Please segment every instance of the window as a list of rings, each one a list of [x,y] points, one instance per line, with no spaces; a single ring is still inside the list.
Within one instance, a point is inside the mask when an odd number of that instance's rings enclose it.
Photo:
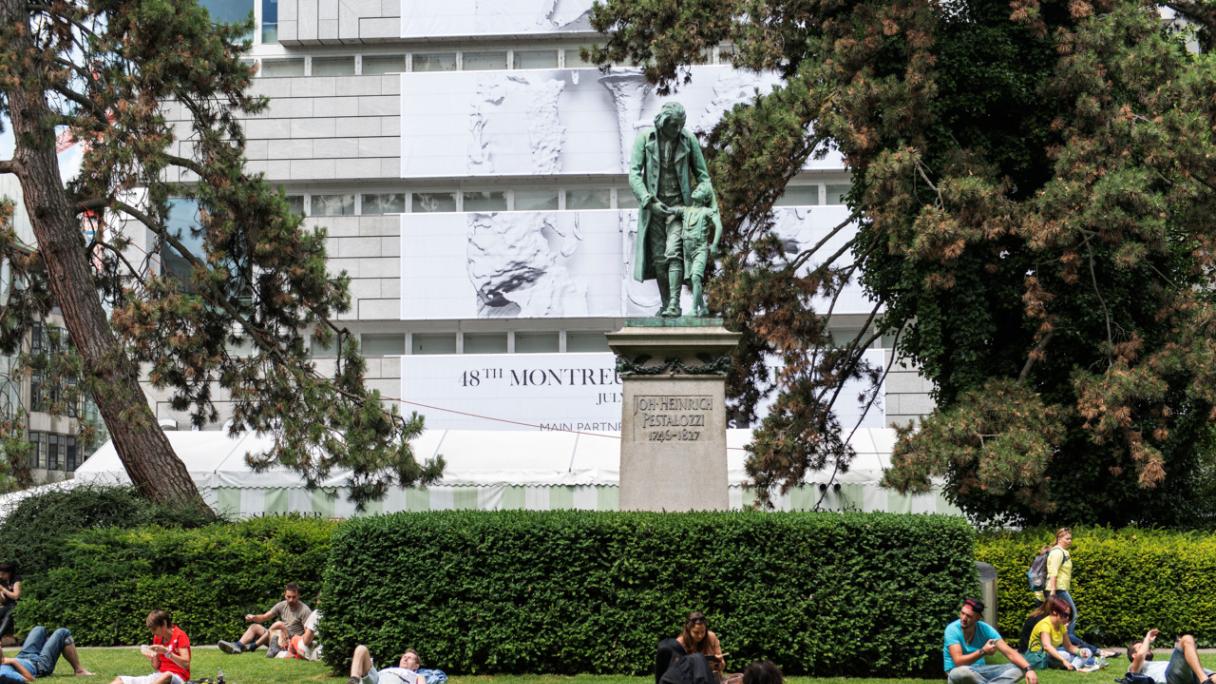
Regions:
[[[618,208],[638,208],[638,201],[631,188],[627,187],[622,187],[616,189],[617,205]]]
[[[456,354],[456,336],[454,332],[449,334],[412,334],[412,354]]]
[[[515,50],[513,54],[513,68],[520,69],[555,68],[558,66],[558,52],[555,50]]]
[[[417,212],[456,212],[456,194],[452,192],[413,192],[412,211]]]
[[[452,71],[456,70],[456,53],[415,53],[413,56],[413,71]]]
[[[27,462],[29,468],[34,469],[43,468],[46,462],[47,437],[47,433],[30,431],[29,436],[29,441],[32,447]]]
[[[362,334],[360,346],[364,356],[378,356],[401,355],[405,353],[405,335],[400,333],[396,334]]]
[[[592,352],[609,351],[607,340],[603,332],[567,332],[566,347],[566,352]]]
[[[310,346],[311,356],[315,358],[335,358],[337,355],[337,335],[333,335],[327,344],[323,344],[318,338],[314,337],[310,339]]]
[[[487,353],[506,353],[508,348],[507,333],[464,333],[463,338],[463,350],[464,354]]]
[[[262,0],[262,42],[267,44],[278,43],[277,33],[278,15],[278,0]]]
[[[311,74],[314,76],[330,76],[355,75],[355,60],[354,56],[344,56],[342,57],[314,57],[312,60],[312,67]]]
[[[774,203],[775,206],[796,206],[819,205],[819,185],[791,185],[786,187],[785,192]]]
[[[564,53],[565,59],[565,66],[568,68],[578,68],[595,66],[591,62],[583,59],[581,55],[581,48],[566,49]]]
[[[362,199],[362,213],[366,215],[375,215],[399,213],[405,213],[405,193],[388,193],[386,194],[363,194]]]
[[[507,204],[504,192],[498,191],[493,192],[463,192],[463,205],[464,211],[499,211],[507,209]]]
[[[184,245],[189,254],[205,260],[204,242],[200,222],[197,200],[188,198],[176,198],[168,200],[169,209],[165,224],[167,232]],[[162,249],[162,273],[169,275],[181,285],[184,291],[192,292],[192,267],[189,260],[173,246],[166,243]]]
[[[253,0],[199,0],[198,4],[207,10],[213,23],[225,23],[229,24],[247,22],[252,15],[254,9]]]
[[[303,76],[305,67],[303,58],[296,58],[292,59],[266,59],[262,61],[260,76],[269,78],[274,77],[286,77]]]
[[[53,433],[47,434],[47,457],[46,466],[48,470],[59,470],[61,467],[61,462],[59,449],[60,445],[60,435]]]
[[[851,186],[847,184],[829,184],[826,189],[827,191],[827,204],[832,205],[841,205],[846,204],[845,198],[851,189]]]
[[[580,189],[580,190],[566,190],[566,210],[590,209],[610,209],[610,191],[606,189]]]
[[[542,211],[559,209],[559,198],[557,190],[516,190],[514,194],[514,209],[518,211]]]
[[[507,51],[465,51],[462,57],[462,69],[470,71],[481,70],[498,70],[507,68]]]
[[[405,72],[405,56],[400,55],[365,55],[362,59],[362,73],[365,75],[395,73]]]
[[[31,373],[30,410],[34,412],[47,412],[50,401],[49,394],[49,389],[46,384],[42,371],[35,370]]]
[[[66,452],[64,468],[67,472],[74,472],[77,468],[79,464],[79,454],[77,442],[75,436],[66,436],[62,438],[66,443]]]
[[[304,195],[286,195],[285,197],[289,210],[293,212],[296,215],[302,217],[305,215],[304,206]]]
[[[555,332],[515,332],[515,353],[542,353],[559,351],[559,334]]]
[[[355,214],[355,194],[314,194],[311,198],[311,215],[316,216],[349,216]]]

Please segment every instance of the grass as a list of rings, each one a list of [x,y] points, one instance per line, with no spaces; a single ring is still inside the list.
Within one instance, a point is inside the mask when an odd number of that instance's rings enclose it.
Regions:
[[[346,676],[332,676],[324,664],[300,661],[267,659],[260,654],[226,655],[212,647],[198,647],[193,654],[192,673],[196,678],[214,677],[221,668],[228,684],[289,684],[315,682],[341,684],[346,681]],[[108,682],[119,674],[142,675],[150,671],[147,660],[132,648],[80,648],[83,665],[98,676],[76,680],[82,682]],[[449,684],[653,684],[653,678],[606,675],[580,675],[571,677],[547,675],[503,675],[499,676],[452,676]],[[1041,684],[1107,684],[1124,672],[1127,660],[1116,660],[1109,668],[1088,674],[1051,670],[1038,673]],[[943,684],[944,677],[929,679],[827,678],[790,677],[786,684]],[[65,661],[61,660],[52,679],[71,680],[72,674]],[[1216,653],[1203,653],[1200,658],[1209,669],[1216,669]],[[1168,650],[1159,650],[1157,658],[1168,657]],[[442,668],[442,658],[436,658],[433,663]]]

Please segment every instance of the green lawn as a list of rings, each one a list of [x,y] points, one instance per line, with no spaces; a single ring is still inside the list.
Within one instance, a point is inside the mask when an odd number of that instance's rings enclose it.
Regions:
[[[266,659],[262,654],[226,655],[211,647],[199,647],[193,654],[192,674],[197,678],[214,676],[222,668],[229,684],[291,684],[300,682],[344,683],[347,677],[332,677],[324,665],[310,662]],[[98,675],[81,681],[108,682],[118,674],[137,675],[148,674],[148,661],[141,656],[136,648],[80,648],[83,665]],[[451,684],[653,684],[653,677],[643,677],[583,675],[572,677],[535,675],[528,676],[455,676],[450,679]],[[1107,684],[1125,671],[1126,660],[1118,659],[1107,669],[1088,674],[1047,671],[1039,674],[1042,684]],[[944,678],[926,679],[805,678],[791,677],[788,684],[944,684]],[[53,679],[68,679],[72,677],[70,669],[61,659]],[[1216,653],[1204,653],[1201,658],[1209,669],[1216,669]],[[1158,651],[1158,657],[1168,657],[1168,651]]]

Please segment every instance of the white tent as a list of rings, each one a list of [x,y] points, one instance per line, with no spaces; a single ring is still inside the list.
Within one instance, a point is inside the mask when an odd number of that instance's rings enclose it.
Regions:
[[[619,434],[528,431],[428,430],[413,443],[416,456],[424,460],[442,455],[446,463],[443,480],[427,488],[393,489],[385,499],[368,506],[368,512],[464,508],[483,509],[569,509],[616,510],[619,469]],[[307,491],[300,476],[281,468],[255,474],[245,462],[246,453],[260,453],[271,446],[270,437],[248,433],[233,438],[221,431],[169,432],[165,433],[209,504],[228,514],[240,516],[294,512],[343,517],[356,514],[354,506],[346,500],[344,489],[347,472],[336,472],[316,491]],[[847,473],[815,472],[804,484],[775,499],[776,508],[787,510],[812,509],[818,504],[826,510],[870,510],[957,513],[938,493],[905,497],[879,486],[896,436],[891,429],[858,429],[850,442],[857,454]],[[750,507],[756,496],[746,485],[744,446],[751,438],[749,429],[727,431],[730,496],[732,508]],[[77,482],[129,483],[111,441],[104,445],[75,472]]]

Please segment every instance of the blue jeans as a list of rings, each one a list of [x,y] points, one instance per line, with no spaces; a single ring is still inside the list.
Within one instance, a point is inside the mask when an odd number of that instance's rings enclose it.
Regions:
[[[60,628],[49,634],[44,626],[39,625],[33,628],[29,633],[17,658],[30,662],[33,666],[31,674],[37,677],[46,677],[53,673],[57,662],[66,645],[72,643],[69,630],[65,628]]]
[[[1080,648],[1089,648],[1092,654],[1097,655],[1098,649],[1094,646],[1083,640],[1076,634],[1075,625],[1078,615],[1077,608],[1075,602],[1067,590],[1058,590],[1055,596],[1068,604],[1071,610],[1071,618],[1068,627],[1068,634],[1070,642]]]
[[[1018,667],[1008,664],[1000,665],[970,666],[959,666],[952,669],[947,673],[948,684],[1013,684],[1023,678],[1024,674]]]

